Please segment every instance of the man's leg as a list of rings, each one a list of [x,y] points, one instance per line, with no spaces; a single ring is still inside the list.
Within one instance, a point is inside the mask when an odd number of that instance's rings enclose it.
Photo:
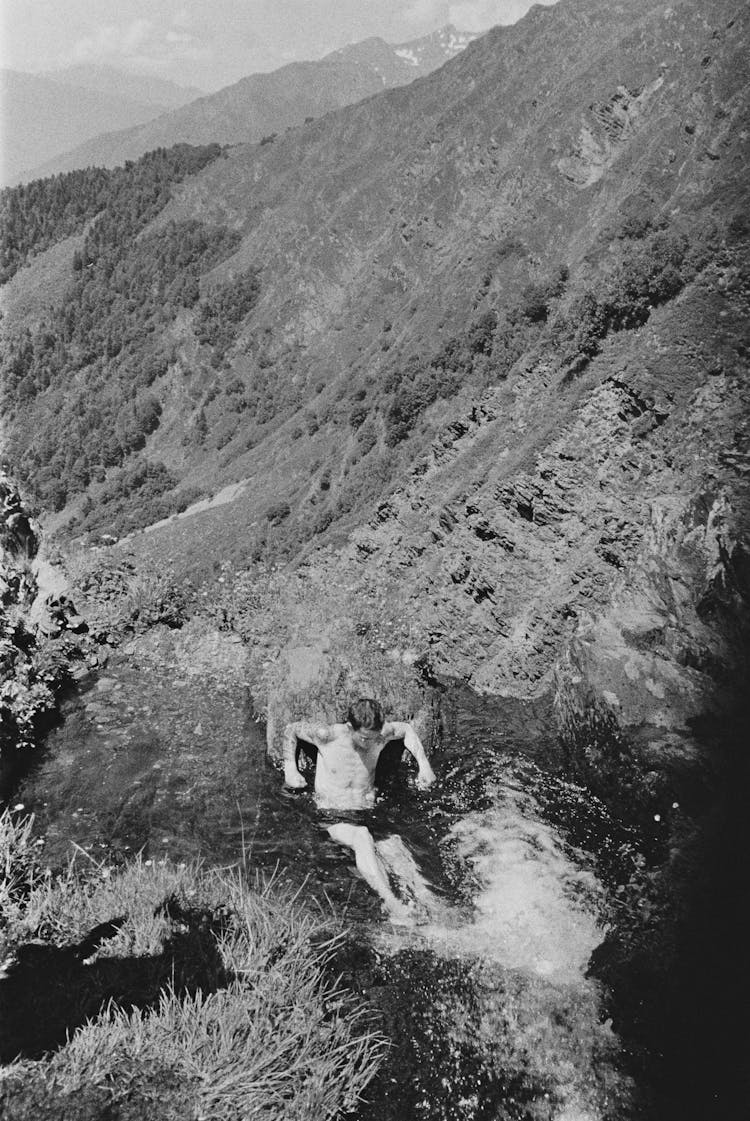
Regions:
[[[340,822],[326,828],[333,841],[353,849],[355,856],[357,869],[368,884],[384,901],[394,921],[403,920],[409,917],[409,908],[395,896],[391,888],[385,866],[378,855],[371,833],[366,826],[358,826]]]
[[[395,879],[413,896],[416,903],[425,908],[426,912],[434,915],[441,910],[441,904],[420,869],[414,857],[398,834],[391,834],[375,844],[376,852],[382,865],[390,870]]]

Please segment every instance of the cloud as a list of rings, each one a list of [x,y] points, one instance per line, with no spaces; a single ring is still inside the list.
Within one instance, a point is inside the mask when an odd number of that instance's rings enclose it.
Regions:
[[[159,27],[150,19],[138,18],[124,24],[109,23],[78,39],[62,62],[66,64],[73,63],[106,63],[140,69],[152,70],[181,61],[193,61],[208,57],[210,51],[186,28],[184,20],[174,19],[171,26]]]
[[[433,26],[447,22],[447,5],[445,0],[411,0],[403,14],[404,21],[416,27]]]
[[[515,22],[524,15],[537,0],[459,0],[459,2],[448,4],[449,21],[462,30],[481,31],[499,23],[508,24]],[[538,0],[548,6],[557,0]]]
[[[172,22],[175,27],[186,28],[193,24],[193,18],[189,12],[186,9],[182,8],[175,13],[172,19]]]

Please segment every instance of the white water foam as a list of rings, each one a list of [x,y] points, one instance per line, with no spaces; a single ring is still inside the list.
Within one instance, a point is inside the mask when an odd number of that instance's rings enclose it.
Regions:
[[[601,919],[603,889],[582,855],[566,852],[553,827],[542,821],[529,806],[529,801],[510,785],[497,791],[497,804],[490,810],[470,813],[452,827],[445,842],[453,860],[457,860],[476,887],[472,895],[472,909],[462,910],[444,905],[434,893],[403,843],[397,836],[377,844],[378,852],[404,893],[413,897],[417,905],[418,935],[443,955],[478,956],[510,969],[519,969],[554,982],[569,983],[583,980],[591,953],[602,942],[605,932]]]
[[[600,921],[601,886],[591,871],[567,856],[551,827],[522,813],[511,796],[501,808],[469,815],[451,829],[458,859],[470,869],[477,882],[473,916],[467,924],[442,930],[433,926],[424,933],[445,950],[474,953],[509,968],[521,969],[555,981],[570,982],[582,979],[591,954],[605,936]]]

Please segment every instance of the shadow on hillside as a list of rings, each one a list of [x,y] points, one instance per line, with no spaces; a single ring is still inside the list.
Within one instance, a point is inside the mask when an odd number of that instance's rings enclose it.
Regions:
[[[220,914],[200,909],[185,909],[173,898],[163,906],[174,928],[159,954],[130,957],[103,957],[88,964],[88,960],[126,921],[121,917],[96,926],[80,943],[61,947],[32,943],[20,945],[0,981],[0,1062],[7,1063],[18,1057],[37,1058],[64,1045],[75,1030],[94,1017],[111,1001],[119,1008],[128,1011],[155,1007],[167,986],[182,996],[202,990],[205,994],[226,986],[231,979],[223,965],[216,942],[225,922]]]

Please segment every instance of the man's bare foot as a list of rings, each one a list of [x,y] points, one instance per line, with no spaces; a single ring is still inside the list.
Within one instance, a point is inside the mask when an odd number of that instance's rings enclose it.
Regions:
[[[412,903],[403,903],[398,901],[396,905],[389,905],[386,907],[390,920],[394,925],[408,927],[416,926],[418,922],[418,915],[416,906]]]

